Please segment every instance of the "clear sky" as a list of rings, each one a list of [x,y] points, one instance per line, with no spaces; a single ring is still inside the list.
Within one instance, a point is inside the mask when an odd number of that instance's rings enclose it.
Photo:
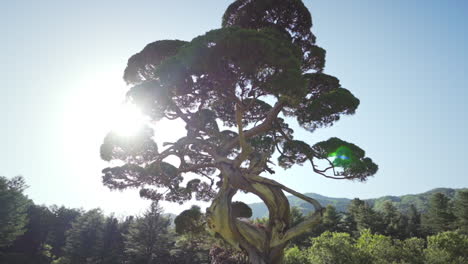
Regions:
[[[133,191],[111,192],[101,185],[101,170],[107,165],[99,158],[99,147],[115,116],[115,110],[122,100],[127,89],[122,78],[127,59],[150,42],[162,39],[177,39],[188,40],[220,26],[222,14],[231,1],[219,0],[126,1],[104,0],[99,1],[18,0],[0,2],[0,60],[1,99],[0,106],[0,175],[10,177],[23,174],[30,186],[26,193],[38,204],[55,204],[88,209],[101,206],[107,213],[131,214],[140,212],[147,204]],[[402,0],[386,1],[304,0],[312,14],[318,44],[327,50],[326,73],[337,76],[344,87],[352,91],[362,101],[356,115],[344,118],[334,126],[311,134],[296,127],[298,137],[312,143],[334,136],[356,143],[381,167],[378,174],[365,183],[337,181],[314,175],[308,166],[294,168],[287,171],[278,170],[275,179],[301,192],[313,192],[335,197],[362,198],[423,192],[436,187],[468,188],[468,176],[464,170],[468,145],[468,104],[468,70],[468,2],[460,0]],[[184,207],[174,204],[164,204],[167,212],[178,212]],[[249,196],[241,196],[247,202],[258,201]],[[163,128],[161,133],[173,134]]]

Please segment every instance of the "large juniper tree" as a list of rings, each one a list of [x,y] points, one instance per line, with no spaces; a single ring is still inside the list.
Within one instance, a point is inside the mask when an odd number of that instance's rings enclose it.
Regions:
[[[138,105],[153,121],[181,119],[186,125],[186,135],[175,142],[168,142],[159,147],[155,141],[157,137],[150,127],[144,127],[134,137],[122,137],[112,132],[107,135],[101,148],[101,155],[104,160],[121,160],[123,165],[104,169],[103,183],[113,189],[140,188],[142,197],[182,203],[191,199],[194,193],[197,199],[213,202],[207,212],[208,229],[236,247],[246,251],[252,263],[281,263],[285,243],[319,223],[322,209],[318,202],[268,178],[274,172],[272,156],[278,151],[278,165],[284,168],[310,163],[313,172],[335,179],[364,180],[377,172],[377,167],[361,148],[351,143],[335,138],[312,145],[295,138],[294,132],[287,123],[295,118],[300,126],[313,133],[318,128],[330,126],[344,115],[353,114],[360,102],[349,90],[342,88],[337,78],[323,73],[325,61],[325,50],[315,45],[315,37],[311,32],[311,14],[300,0],[237,0],[229,6],[224,15],[221,29],[213,30],[188,42],[177,40],[163,40],[150,43],[141,51],[130,58],[124,73],[124,80],[133,86],[127,95],[129,101]],[[260,196],[269,209],[269,221],[266,228],[260,228],[238,219],[239,215],[232,207],[232,198],[239,190]],[[284,191],[313,204],[316,210],[313,215],[294,227],[290,227],[290,207]]]

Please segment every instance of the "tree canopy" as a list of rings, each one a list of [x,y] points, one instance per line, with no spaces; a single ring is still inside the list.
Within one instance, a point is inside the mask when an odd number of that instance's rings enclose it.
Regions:
[[[28,222],[27,215],[27,211],[31,203],[27,197],[23,193],[26,187],[24,180],[20,175],[11,179],[0,176],[0,248],[11,245],[18,236],[23,234],[26,230],[25,228]]]

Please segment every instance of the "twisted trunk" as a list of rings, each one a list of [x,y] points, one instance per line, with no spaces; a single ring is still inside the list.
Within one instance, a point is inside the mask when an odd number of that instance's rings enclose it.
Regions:
[[[243,176],[240,170],[226,164],[222,169],[223,184],[207,212],[208,227],[215,236],[220,236],[234,247],[238,249],[243,250],[247,253],[252,264],[279,264],[283,262],[283,251],[288,241],[294,237],[304,232],[318,223],[321,215],[321,210],[317,210],[313,217],[313,221],[307,220],[293,228],[290,228],[290,208],[289,203],[283,191],[281,185],[263,181],[268,179],[258,176]],[[269,219],[268,224],[264,227],[255,225],[232,216],[231,211],[232,198],[238,190],[241,190],[253,193],[261,198],[266,205],[269,211]]]

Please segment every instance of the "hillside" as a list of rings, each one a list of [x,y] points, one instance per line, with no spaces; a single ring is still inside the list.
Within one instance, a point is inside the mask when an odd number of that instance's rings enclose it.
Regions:
[[[400,196],[386,196],[370,199],[365,199],[365,201],[372,205],[375,210],[380,210],[384,202],[388,200],[392,201],[393,203],[399,210],[404,211],[413,203],[420,212],[425,212],[427,208],[429,199],[435,193],[439,192],[443,193],[451,199],[455,197],[458,191],[462,190],[464,189],[437,188],[420,194],[412,194]],[[348,204],[350,203],[352,199],[344,198],[337,198],[329,197],[314,193],[304,193],[308,196],[315,199],[323,206],[331,204],[339,211],[346,212]],[[311,205],[296,197],[292,196],[288,196],[288,199],[291,205],[300,208],[304,214],[307,214],[314,209]],[[268,216],[268,211],[264,203],[253,203],[248,205],[252,208],[253,214],[253,218],[259,218]]]

